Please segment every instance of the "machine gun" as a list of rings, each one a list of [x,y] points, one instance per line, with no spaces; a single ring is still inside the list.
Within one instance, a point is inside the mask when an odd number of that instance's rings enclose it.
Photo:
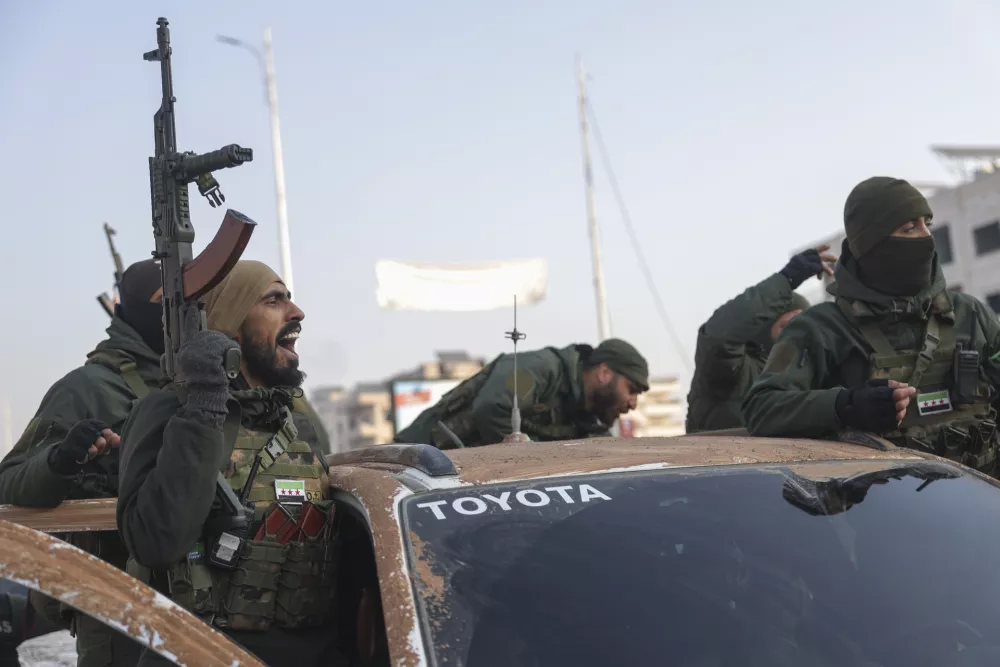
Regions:
[[[161,270],[165,351],[162,370],[174,381],[182,380],[176,366],[177,355],[185,342],[207,327],[204,304],[198,299],[222,281],[240,258],[250,239],[256,223],[235,210],[227,210],[220,228],[201,254],[193,258],[192,245],[195,235],[189,212],[188,185],[194,182],[213,208],[226,201],[211,171],[238,166],[253,159],[253,150],[233,144],[209,153],[179,152],[177,148],[171,61],[172,52],[167,19],[157,19],[157,48],[144,54],[144,60],[160,63],[162,102],[154,117],[155,153],[149,160],[153,231],[155,243],[153,257],[160,260]],[[233,542],[242,543],[249,521],[245,505],[237,498],[220,472],[217,481],[217,493],[226,521],[215,532],[211,555],[219,564],[233,566],[239,549]],[[235,378],[239,372],[240,354],[238,348],[227,354],[224,364],[228,377]]]
[[[113,300],[106,292],[98,295],[97,300],[110,317],[114,317],[114,307],[120,300],[120,288],[124,270],[123,264],[120,256],[115,247],[113,237],[117,232],[105,222],[103,226],[115,268],[114,273],[114,290],[115,296]]]

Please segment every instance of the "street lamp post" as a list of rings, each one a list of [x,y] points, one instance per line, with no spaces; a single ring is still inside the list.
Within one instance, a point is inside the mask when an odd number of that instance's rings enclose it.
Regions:
[[[281,258],[282,278],[289,291],[294,294],[290,245],[290,237],[287,216],[286,195],[278,110],[278,105],[272,44],[271,30],[269,26],[264,32],[264,55],[254,46],[236,38],[219,35],[216,39],[221,43],[245,49],[255,56],[261,69],[270,118],[278,226]]]

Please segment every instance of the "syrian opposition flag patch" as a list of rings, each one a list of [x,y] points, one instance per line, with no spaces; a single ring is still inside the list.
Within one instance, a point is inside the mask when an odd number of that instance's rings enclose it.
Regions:
[[[948,390],[918,395],[917,400],[918,411],[921,416],[938,413],[952,411],[952,406]]]
[[[302,502],[306,500],[305,480],[297,480],[275,479],[274,484],[277,501]]]

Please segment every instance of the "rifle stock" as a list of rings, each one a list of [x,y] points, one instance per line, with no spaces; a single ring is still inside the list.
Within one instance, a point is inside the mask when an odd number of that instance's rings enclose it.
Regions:
[[[120,294],[120,287],[124,271],[124,267],[119,253],[118,253],[114,244],[113,237],[117,232],[105,222],[103,225],[103,229],[106,236],[115,269],[114,274],[116,293]]]
[[[114,317],[114,304],[105,292],[97,296],[97,300],[109,317]]]

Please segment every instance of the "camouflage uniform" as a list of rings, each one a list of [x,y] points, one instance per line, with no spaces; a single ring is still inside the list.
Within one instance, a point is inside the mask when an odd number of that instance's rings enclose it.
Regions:
[[[228,383],[221,369],[223,349],[232,349],[244,321],[265,292],[281,279],[265,264],[242,260],[205,299],[209,331],[199,332],[178,354],[178,368],[186,380],[151,393],[136,405],[122,432],[122,468],[117,513],[118,526],[130,553],[129,573],[150,584],[275,667],[331,664],[337,638],[332,623],[338,545],[325,460],[314,452],[321,446],[302,437],[318,438],[323,428],[292,413],[306,408],[299,389],[250,387],[243,375]],[[314,510],[323,517],[320,533],[287,542],[265,530],[270,516],[300,521]],[[233,525],[233,515],[219,503],[219,474],[225,487],[238,496],[247,487],[248,501],[254,508],[249,529]],[[260,461],[251,485],[247,484],[256,459]],[[230,561],[222,564],[216,556],[224,551]],[[301,436],[296,424],[306,426]]]
[[[617,339],[610,339],[596,349],[586,344],[573,344],[561,349],[551,347],[517,354],[517,391],[522,420],[521,431],[535,441],[553,441],[610,435],[609,426],[587,411],[584,405],[583,371],[586,364],[604,361],[613,369],[626,376],[643,390],[648,389],[648,370],[646,362],[632,346]],[[511,431],[514,384],[514,355],[503,354],[443,396],[440,401],[420,414],[413,423],[396,435],[394,442],[431,444],[443,450],[457,447],[449,431],[467,447],[500,443]]]
[[[290,392],[278,388],[234,391],[223,431],[181,415],[183,389],[171,385],[152,393],[137,406],[122,435],[125,450],[117,522],[134,560],[128,572],[146,581],[253,652],[269,665],[316,664],[333,648],[335,638],[329,626],[332,603],[337,541],[279,545],[267,538],[252,541],[236,572],[216,569],[205,561],[205,548],[214,514],[215,478],[221,471],[238,496],[245,484],[255,455],[264,451],[277,435],[281,438],[281,453],[272,459],[266,458],[251,487],[249,498],[256,506],[254,529],[276,499],[276,480],[302,480],[307,500],[328,507],[328,481],[325,464],[286,422],[292,417],[279,417],[282,408],[292,405]]]
[[[847,427],[873,431],[903,446],[933,452],[986,472],[994,472],[997,446],[995,406],[1000,379],[1000,363],[993,357],[1000,352],[1000,323],[990,309],[969,294],[950,294],[934,253],[932,236],[913,239],[891,236],[891,231],[906,222],[931,213],[924,198],[903,181],[871,178],[855,190],[867,188],[889,200],[869,214],[870,225],[860,230],[851,224],[859,205],[849,197],[846,213],[848,236],[835,272],[835,283],[827,289],[837,301],[814,306],[791,321],[781,334],[759,378],[745,397],[743,410],[749,432],[756,436],[825,437]],[[892,388],[879,385],[890,378],[917,388],[901,424],[895,424]],[[910,249],[930,254],[927,279],[912,273],[923,270],[921,261],[903,257],[894,267],[892,256],[877,246],[887,239],[903,254]],[[890,295],[869,285],[879,282],[879,272],[885,272],[887,285],[890,280],[915,282],[912,296]],[[871,423],[887,424],[881,428],[862,428],[852,423],[861,414]],[[874,251],[880,261],[866,263],[871,277],[865,278],[865,266],[856,256],[867,257]]]

